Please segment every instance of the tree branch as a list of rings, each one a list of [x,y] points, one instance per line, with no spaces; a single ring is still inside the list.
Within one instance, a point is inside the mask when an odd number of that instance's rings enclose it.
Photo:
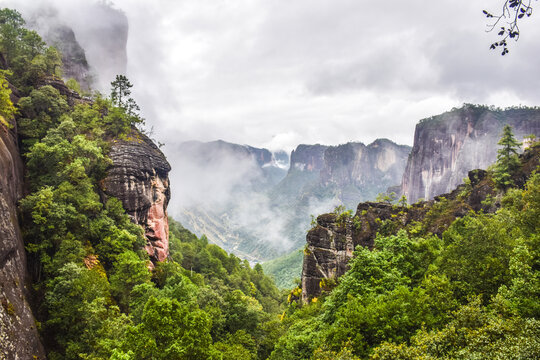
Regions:
[[[492,23],[487,25],[487,32],[493,31],[503,21],[507,21],[500,29],[497,35],[501,37],[501,40],[495,42],[490,45],[490,49],[494,50],[501,46],[502,48],[501,56],[502,54],[503,56],[509,52],[507,39],[512,39],[516,41],[520,38],[520,33],[519,22],[524,16],[531,17],[533,8],[531,5],[532,0],[505,0],[500,15],[494,15],[487,11],[483,10],[485,16],[490,19],[495,19]]]

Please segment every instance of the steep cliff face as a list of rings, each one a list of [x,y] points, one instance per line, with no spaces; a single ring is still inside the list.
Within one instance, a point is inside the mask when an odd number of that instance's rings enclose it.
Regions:
[[[306,239],[307,245],[304,251],[304,256],[302,272],[302,298],[305,303],[308,299],[319,295],[321,291],[321,279],[336,279],[347,271],[347,264],[352,257],[355,245],[353,239],[353,229],[349,221],[338,223],[336,214],[324,214],[317,217],[317,226],[308,232]]]
[[[8,131],[4,126],[0,126],[0,283],[0,359],[45,359],[44,351],[39,338],[34,317],[28,302],[29,280],[27,274],[25,250],[17,219],[17,209],[16,202],[22,197],[23,167],[17,146],[16,137],[14,129]]]
[[[372,248],[377,234],[383,228],[386,221],[395,221],[394,230],[421,219],[426,213],[432,203],[417,204],[410,208],[398,208],[386,203],[365,202],[358,205],[354,221],[346,217],[339,218],[336,214],[325,214],[318,216],[316,226],[309,231],[306,237],[307,244],[304,253],[302,273],[302,299],[305,303],[311,298],[318,296],[321,292],[321,280],[328,279],[335,281],[347,271],[347,265],[352,256],[355,247],[359,245]]]
[[[350,143],[328,148],[324,155],[324,166],[321,171],[321,182],[324,187],[334,187],[340,200],[345,204],[356,203],[360,200],[374,199],[378,193],[382,192],[390,186],[394,186],[399,183],[404,170],[409,153],[411,149],[409,146],[399,145],[385,139],[379,139],[367,146],[361,143]]]
[[[23,14],[29,25],[39,33],[49,45],[54,45],[61,50],[64,67],[64,78],[74,77],[80,83],[84,90],[97,87],[102,91],[108,90],[110,83],[117,74],[125,74],[127,66],[127,53],[126,48],[129,31],[128,21],[125,14],[108,3],[91,1],[77,3],[76,6],[67,6],[61,3],[55,4],[50,2],[38,4],[25,8]],[[100,21],[87,21],[90,17]]]
[[[295,170],[311,172],[318,172],[323,168],[324,164],[324,156],[325,152],[328,146],[317,144],[315,145],[299,145],[296,149],[292,151],[291,155],[290,168],[289,172],[295,171]]]
[[[390,186],[399,185],[407,161],[407,157],[410,151],[410,147],[396,144],[389,140],[379,139],[368,145],[353,142],[336,146],[310,145],[300,145],[291,153],[291,164],[287,176],[278,186],[275,192],[281,192],[276,196],[281,201],[283,197],[314,196],[320,198],[333,198],[349,207],[353,207],[360,201],[374,199],[378,193],[384,192]]]
[[[435,196],[449,191],[461,183],[468,171],[478,168],[486,168],[495,161],[498,147],[497,143],[505,124],[511,125],[519,142],[525,135],[533,134],[540,135],[540,110],[534,109],[515,109],[503,111],[490,110],[484,107],[464,106],[463,108],[455,110],[427,119],[422,120],[416,127],[414,139],[414,145],[402,178],[401,193],[407,196],[410,203],[414,202],[421,198],[431,199]]]
[[[48,32],[44,35],[44,39],[47,43],[56,47],[60,52],[62,56],[63,68],[63,76],[67,79],[72,78],[76,79],[84,90],[89,90],[92,85],[92,79],[90,71],[90,67],[86,58],[85,51],[80,45],[75,36],[74,30],[65,25],[58,25],[50,27]]]
[[[137,132],[133,131],[129,137],[130,140],[115,140],[109,155],[113,163],[104,182],[103,187],[105,194],[119,198],[127,212],[133,220],[144,228],[147,241],[146,249],[153,262],[164,261],[168,255],[169,242],[167,208],[170,197],[170,192],[168,174],[171,168],[164,155],[154,143],[146,136]]]

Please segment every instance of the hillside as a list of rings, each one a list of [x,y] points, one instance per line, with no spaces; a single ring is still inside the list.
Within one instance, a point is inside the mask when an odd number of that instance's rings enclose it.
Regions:
[[[503,185],[496,179],[497,167],[490,171],[476,170],[470,172],[468,181],[450,193],[410,205],[366,202],[358,205],[356,214],[346,212],[321,215],[307,236],[301,286],[290,293],[286,322],[288,329],[278,342],[270,359],[342,358],[353,359],[482,358],[535,359],[540,352],[539,298],[540,294],[538,238],[540,202],[540,144],[537,143],[519,157],[518,166],[510,173],[513,186]]]
[[[166,215],[170,196],[169,163],[159,148],[144,133],[144,121],[133,108],[128,90],[132,86],[125,77],[117,76],[109,97],[84,97],[67,86],[61,78],[62,59],[55,48],[47,47],[38,34],[25,28],[24,21],[16,11],[4,9],[0,11],[0,31],[2,41],[11,33],[11,53],[0,41],[0,56],[5,72],[0,72],[0,170],[0,205],[2,209],[0,220],[0,358],[11,359],[188,359],[208,359],[267,358],[273,348],[277,315],[281,312],[282,296],[260,266],[250,267],[249,263],[192,234]]]

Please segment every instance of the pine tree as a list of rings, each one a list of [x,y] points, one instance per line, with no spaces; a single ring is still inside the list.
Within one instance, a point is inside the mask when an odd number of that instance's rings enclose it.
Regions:
[[[138,113],[140,109],[139,107],[133,98],[131,98],[131,90],[130,90],[133,86],[125,75],[116,75],[115,81],[111,82],[111,93],[110,97],[113,104],[119,108],[123,109],[131,125],[144,125],[144,120]]]
[[[521,145],[515,138],[510,125],[504,125],[502,136],[498,144],[502,147],[498,150],[497,161],[494,168],[494,178],[496,183],[500,188],[505,189],[513,185],[512,176],[519,167],[519,160],[517,151]]]

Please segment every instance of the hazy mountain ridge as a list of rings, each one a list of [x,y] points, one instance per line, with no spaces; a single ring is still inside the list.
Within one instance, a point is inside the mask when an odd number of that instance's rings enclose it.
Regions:
[[[243,258],[254,261],[276,255],[275,246],[283,240],[272,229],[281,228],[280,218],[275,217],[267,192],[281,180],[286,174],[288,163],[288,156],[283,152],[273,153],[266,149],[230,143],[219,140],[210,142],[189,141],[180,144],[171,152],[170,157],[176,159],[172,177],[179,183],[185,184],[184,188],[176,190],[173,200],[174,216],[185,226],[199,236],[206,235],[211,242],[217,244]]]
[[[343,203],[347,205],[366,199],[371,199],[391,185],[399,184],[410,148],[395,144],[389,140],[379,139],[371,144],[353,143],[335,146],[301,144],[291,152],[289,170],[282,169],[288,158],[283,152],[272,153],[268,150],[245,145],[232,144],[221,140],[205,143],[193,141],[179,144],[172,155],[177,161],[173,169],[180,177],[177,181],[185,184],[185,193],[176,199],[178,206],[175,216],[189,229],[199,235],[205,234],[213,242],[236,254],[252,261],[268,259],[284,253],[288,250],[300,247],[310,223],[310,215],[332,210],[336,206]]]

